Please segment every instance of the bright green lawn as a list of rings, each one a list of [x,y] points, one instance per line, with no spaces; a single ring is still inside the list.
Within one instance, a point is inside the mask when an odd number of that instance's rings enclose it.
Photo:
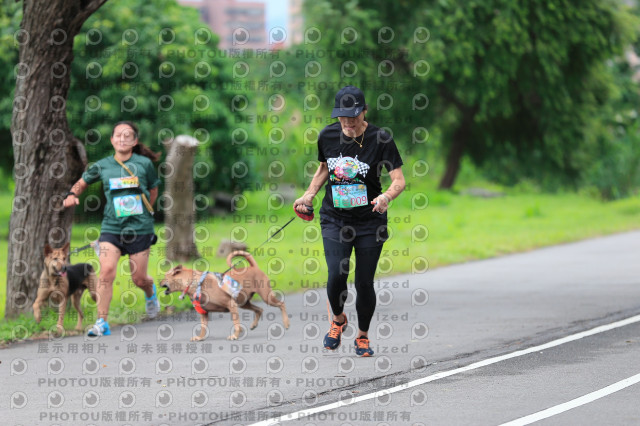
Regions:
[[[427,187],[428,183],[412,182],[411,186],[392,206],[389,214],[392,237],[386,244],[378,269],[380,277],[409,272],[418,272],[439,266],[529,250],[539,247],[640,228],[640,197],[607,203],[574,194],[511,194],[495,198],[479,198],[436,191]],[[325,270],[318,220],[308,223],[296,218],[285,230],[254,254],[260,266],[271,277],[274,288],[285,293],[294,292],[306,288],[324,286]],[[252,251],[293,216],[290,202],[275,210],[268,204],[269,194],[264,192],[247,193],[247,208],[228,217],[211,219],[197,224],[198,247],[203,258],[193,263],[197,270],[225,271],[227,267],[223,259],[214,257],[219,243],[223,239],[244,239]],[[144,311],[142,291],[134,288],[127,278],[128,262],[123,257],[116,281],[110,319],[111,324],[137,321]],[[159,280],[172,264],[165,261],[162,252],[166,243],[162,241],[164,231],[161,226],[156,230],[162,240],[152,249],[149,273]],[[0,255],[0,281],[5,282],[6,273],[8,213],[5,207],[0,214]],[[18,322],[26,328],[19,330],[23,335],[45,330],[55,324],[55,313],[51,311],[41,325],[37,326],[29,315]],[[99,231],[96,226],[74,225],[72,247],[83,245]],[[175,296],[160,298],[164,306],[173,305],[178,310],[190,308],[189,300],[179,301]],[[0,341],[9,339],[16,323],[3,321],[0,325]],[[90,250],[72,257],[73,262],[93,262],[97,268],[96,257]],[[85,292],[84,302],[89,318],[85,320],[85,326],[92,322],[95,309]],[[75,310],[70,308],[65,322],[66,328],[73,328]],[[5,288],[0,289],[0,319],[4,316]],[[11,206],[11,195],[0,195],[0,206]],[[425,195],[429,198],[428,206],[422,209]],[[316,212],[319,208],[319,197],[316,201]]]

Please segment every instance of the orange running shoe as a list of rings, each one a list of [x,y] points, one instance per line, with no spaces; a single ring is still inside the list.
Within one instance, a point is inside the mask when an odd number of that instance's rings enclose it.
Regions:
[[[341,335],[344,329],[347,325],[347,318],[344,314],[344,322],[340,323],[336,321],[331,321],[331,325],[329,331],[325,336],[323,342],[324,347],[330,350],[334,350],[338,349],[341,343]]]
[[[366,357],[373,356],[374,352],[369,346],[369,341],[367,337],[361,337],[356,339],[355,339],[354,343],[356,355],[362,357]]]

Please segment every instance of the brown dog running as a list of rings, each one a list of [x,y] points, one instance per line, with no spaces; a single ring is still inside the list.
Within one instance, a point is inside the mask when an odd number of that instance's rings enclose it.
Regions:
[[[82,323],[84,316],[80,304],[83,292],[88,289],[93,300],[96,301],[96,291],[98,279],[92,266],[86,263],[71,265],[67,263],[69,252],[69,242],[61,248],[53,249],[46,243],[44,250],[45,257],[44,261],[45,267],[41,274],[36,299],[33,306],[35,320],[39,323],[41,319],[41,308],[50,297],[59,309],[57,326],[59,330],[63,330],[63,322],[68,300],[71,299],[78,313],[78,318],[76,330],[82,330]]]
[[[235,299],[218,285],[218,280],[215,275],[208,272],[201,284],[200,308],[202,308],[201,317],[201,330],[199,336],[192,337],[191,341],[200,341],[206,337],[208,322],[208,312],[230,312],[234,326],[234,333],[228,336],[227,340],[235,340],[239,338],[241,331],[238,311],[238,307],[253,311],[255,315],[250,329],[254,329],[258,325],[263,309],[251,303],[251,299],[254,293],[258,293],[268,305],[280,308],[285,329],[289,329],[289,320],[284,302],[277,299],[271,288],[269,278],[257,265],[254,259],[247,251],[234,251],[227,256],[226,262],[230,268],[232,259],[237,256],[242,256],[248,261],[249,267],[232,269],[226,274],[241,284],[242,288]],[[165,278],[161,281],[160,286],[165,288],[165,294],[167,295],[173,292],[186,292],[193,302],[197,290],[198,284],[203,272],[186,269],[182,265],[178,265],[165,274]]]

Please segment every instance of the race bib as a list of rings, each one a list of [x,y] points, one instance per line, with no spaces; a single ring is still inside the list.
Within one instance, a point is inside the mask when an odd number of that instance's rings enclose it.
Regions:
[[[143,213],[143,209],[142,200],[140,195],[126,195],[113,198],[115,213],[117,217],[126,217],[135,215],[139,215]]]
[[[367,205],[368,201],[366,187],[364,184],[352,184],[348,185],[336,185],[332,186],[333,204],[335,208],[349,208]]]
[[[131,177],[113,178],[109,179],[109,184],[110,190],[118,189],[133,188],[137,188],[139,185],[137,176],[129,176]]]

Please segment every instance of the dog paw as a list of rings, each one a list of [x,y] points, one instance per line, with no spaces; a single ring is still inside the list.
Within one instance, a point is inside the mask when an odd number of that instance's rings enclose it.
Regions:
[[[54,336],[59,337],[64,336],[65,334],[65,330],[63,326],[59,324],[57,324],[54,332],[53,329],[51,332]]]
[[[235,335],[231,335],[227,337],[227,340],[237,340],[238,338],[239,337]]]
[[[195,342],[203,340],[203,339],[198,336],[194,336],[196,337],[192,337],[190,340],[190,341]]]

